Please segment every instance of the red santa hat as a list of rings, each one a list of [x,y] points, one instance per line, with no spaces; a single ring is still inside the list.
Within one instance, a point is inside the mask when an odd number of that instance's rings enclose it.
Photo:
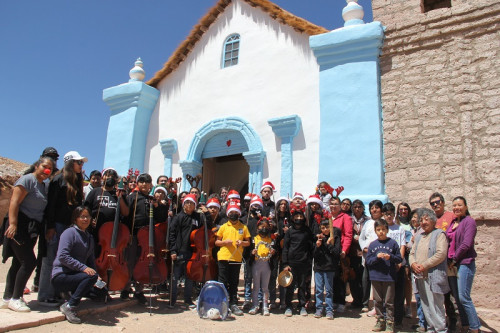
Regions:
[[[235,190],[230,190],[228,193],[227,198],[230,199],[235,199],[240,200],[240,196],[238,192]]]
[[[197,202],[195,194],[187,194],[183,199],[182,203],[183,207],[184,205],[187,201],[191,201],[192,202],[195,204],[196,207],[197,203]]]
[[[255,205],[259,205],[262,209],[263,207],[263,200],[257,195],[256,195],[251,199],[250,204],[250,206]]]
[[[290,203],[290,202],[289,198],[285,197],[279,197],[276,202],[277,206],[280,202],[281,201],[286,201],[289,205]]]
[[[292,199],[293,200],[297,198],[299,198],[303,200],[305,200],[305,198],[302,193],[296,192],[295,192]]]
[[[316,203],[322,208],[324,207],[323,203],[319,195],[312,195],[307,199],[306,204],[315,203]]]
[[[241,215],[240,203],[237,201],[230,201],[227,207],[226,213],[228,217],[231,212],[236,212]]]
[[[266,181],[262,186],[261,188],[261,192],[267,187],[271,189],[272,192],[276,191],[274,186],[270,181]]]
[[[215,197],[213,197],[209,199],[206,205],[206,207],[216,207],[220,209],[221,206],[219,200]]]
[[[248,193],[244,196],[244,200],[251,200],[254,195],[253,193]]]

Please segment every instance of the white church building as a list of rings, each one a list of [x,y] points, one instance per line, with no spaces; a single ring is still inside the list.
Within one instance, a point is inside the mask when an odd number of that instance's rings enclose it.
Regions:
[[[220,0],[200,21],[154,77],[145,83],[141,59],[130,72],[130,82],[103,90],[103,98],[111,110],[104,165],[114,167],[123,175],[130,168],[137,168],[156,177],[162,174],[174,177],[183,177],[182,190],[190,188],[185,176],[202,174],[201,188],[207,192],[216,192],[222,186],[228,186],[242,192],[259,192],[263,182],[269,180],[277,187],[278,195],[290,196],[297,191],[310,195],[319,181],[327,181],[334,187],[341,185],[346,188],[342,195],[361,199],[365,202],[375,199],[386,200],[383,157],[379,57],[384,37],[384,30],[380,22],[363,23],[363,8],[354,1],[349,1],[343,12],[345,27],[330,31],[293,15],[267,0]]]

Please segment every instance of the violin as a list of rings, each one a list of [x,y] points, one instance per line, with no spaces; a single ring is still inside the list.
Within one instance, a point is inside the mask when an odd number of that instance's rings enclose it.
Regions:
[[[139,283],[152,285],[161,283],[167,280],[168,269],[164,259],[164,253],[166,246],[166,227],[161,226],[155,227],[153,217],[153,205],[150,203],[149,216],[149,226],[145,226],[139,229],[137,236],[138,245],[141,249],[141,253],[135,266],[133,272],[134,279]]]
[[[97,271],[103,280],[107,282],[108,290],[113,291],[121,290],[125,287],[129,280],[129,272],[126,260],[125,261],[124,250],[127,248],[130,235],[128,227],[120,222],[120,195],[118,197],[114,221],[104,223],[99,230],[99,244],[102,248],[100,255],[96,260]]]
[[[192,231],[190,237],[193,253],[187,264],[186,270],[187,276],[190,280],[203,283],[209,280],[214,280],[217,275],[217,264],[212,250],[215,246],[216,236],[212,229],[208,229],[205,215],[201,212],[200,216],[204,226]]]

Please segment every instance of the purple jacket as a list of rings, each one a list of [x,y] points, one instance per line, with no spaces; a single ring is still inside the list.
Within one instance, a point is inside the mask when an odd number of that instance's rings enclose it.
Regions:
[[[453,258],[458,264],[469,264],[474,261],[477,256],[476,252],[474,248],[474,242],[477,231],[476,221],[470,216],[466,216],[461,221],[456,229],[455,236],[455,254]],[[452,222],[448,228],[446,233],[449,241],[451,240],[450,234],[451,234],[452,227],[457,219],[456,217]]]

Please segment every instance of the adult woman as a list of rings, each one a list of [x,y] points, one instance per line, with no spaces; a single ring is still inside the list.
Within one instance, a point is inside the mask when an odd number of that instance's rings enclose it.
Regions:
[[[341,211],[341,202],[339,198],[333,195],[329,202],[329,206],[331,215],[332,225],[341,230],[341,253],[340,255],[341,261],[344,261],[352,243],[353,231],[352,219],[349,215]],[[342,273],[340,274],[335,274],[334,281],[333,305],[339,313],[344,312],[345,308],[346,281],[342,281]],[[340,272],[345,269],[349,269],[348,265],[342,265]]]
[[[281,240],[283,240],[285,234],[289,227],[291,222],[290,209],[290,202],[288,198],[284,197],[280,197],[276,203],[276,212],[274,225],[271,229],[274,234],[276,244],[281,244]],[[270,304],[270,309],[276,308],[276,282],[278,271],[282,271],[284,267],[283,266],[280,259],[281,253],[281,246],[278,246],[278,255],[272,256],[271,259],[271,276],[269,282]],[[285,300],[286,290],[283,286],[279,286],[280,298],[280,307],[285,308],[286,306]]]
[[[470,216],[467,205],[466,198],[459,196],[453,199],[452,206],[452,210],[456,217],[449,226],[446,233],[449,243],[448,257],[450,269],[456,266],[458,269],[458,297],[457,301],[461,304],[468,320],[470,332],[479,332],[480,326],[480,322],[470,295],[473,281],[476,269],[475,260],[477,256],[474,245],[477,228],[475,220]]]
[[[353,224],[353,238],[349,252],[350,262],[350,267],[355,271],[355,278],[349,280],[350,291],[354,301],[351,304],[351,308],[362,308],[363,306],[362,299],[363,301],[363,296],[362,279],[364,268],[362,264],[362,250],[359,244],[359,238],[364,225],[370,218],[364,214],[364,204],[361,200],[357,199],[353,201],[352,208],[353,213],[351,217]]]
[[[11,265],[7,277],[3,299],[0,303],[0,308],[8,308],[14,311],[25,312],[29,312],[30,308],[27,306],[22,297],[24,289],[29,278],[36,265],[36,258],[33,249],[41,229],[41,225],[45,208],[47,204],[47,191],[45,181],[50,175],[54,166],[54,161],[48,157],[41,157],[34,165],[34,172],[23,176],[15,183],[9,207],[9,217],[4,228],[6,228],[4,241],[3,256],[3,263],[8,257],[13,256]]]
[[[351,215],[352,213],[351,206],[352,208],[352,203],[350,199],[348,198],[346,198],[342,200],[341,205],[341,211],[345,213],[346,214]]]
[[[98,242],[99,230],[102,225],[107,222],[114,221],[118,199],[120,196],[120,211],[122,216],[127,216],[129,212],[129,209],[125,201],[120,192],[115,189],[118,181],[118,176],[117,171],[111,168],[108,168],[103,171],[103,186],[101,187],[92,189],[87,196],[83,204],[91,209],[93,219],[96,222],[91,224],[90,231],[96,243]],[[100,253],[96,245],[95,255],[98,257]]]
[[[50,280],[53,262],[56,256],[59,238],[63,231],[71,225],[71,218],[73,210],[78,206],[82,204],[83,198],[83,179],[82,172],[83,164],[87,162],[87,158],[83,157],[76,151],[70,151],[64,155],[64,164],[63,168],[52,180],[49,187],[47,208],[45,212],[45,218],[47,222],[46,229],[47,250],[46,257],[43,257],[38,298],[38,304],[45,306],[58,306],[59,303],[55,300],[55,293]]]
[[[61,306],[60,310],[66,317],[69,322],[74,323],[81,323],[80,317],[78,318],[75,310],[80,302],[81,298],[88,294],[98,279],[98,275],[96,270],[94,251],[94,240],[91,234],[87,230],[91,221],[91,212],[89,208],[85,206],[79,206],[74,209],[72,216],[73,225],[65,230],[60,237],[57,255],[54,262],[52,273],[52,283],[55,289],[59,292],[71,292],[71,298]]]
[[[406,239],[406,243],[410,242],[412,235],[412,227],[410,223],[410,215],[411,209],[408,203],[402,202],[397,206],[396,217],[396,223],[400,225],[405,232]],[[409,249],[406,247],[405,256],[406,264],[405,269],[406,273],[405,288],[405,301],[406,299],[405,315],[408,319],[412,317],[411,307],[412,291],[410,268],[408,264]]]

